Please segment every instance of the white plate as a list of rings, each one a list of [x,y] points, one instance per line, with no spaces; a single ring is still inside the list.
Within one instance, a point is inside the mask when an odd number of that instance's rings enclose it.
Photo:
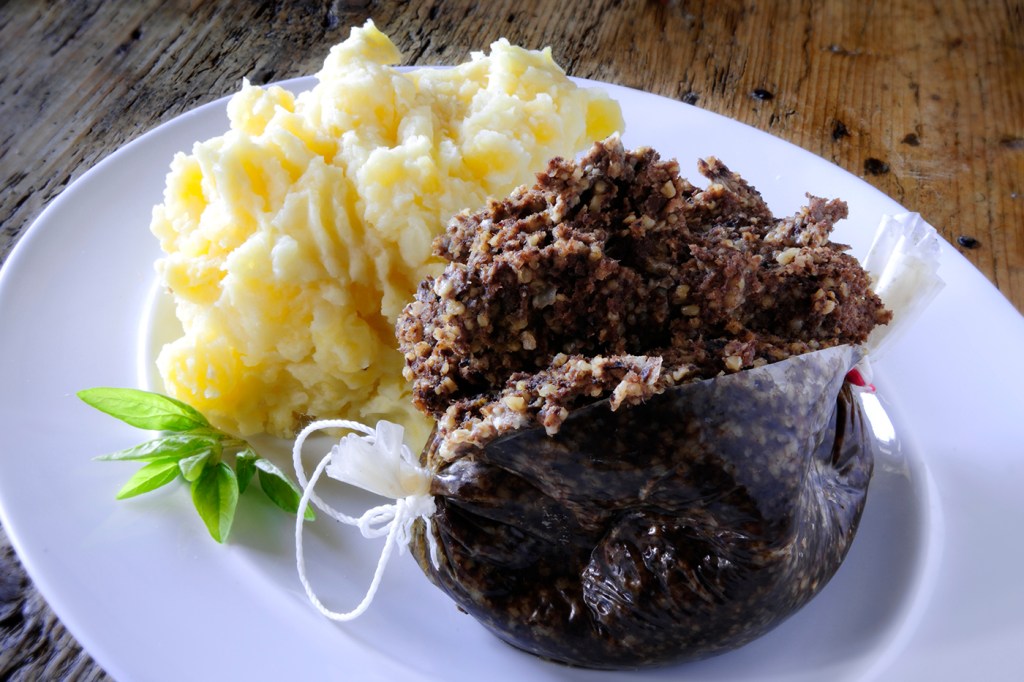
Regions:
[[[699,663],[644,672],[600,673],[551,665],[505,646],[460,612],[422,576],[408,556],[395,559],[367,616],[339,626],[321,618],[308,604],[294,572],[291,520],[254,494],[244,495],[230,544],[221,547],[210,540],[179,485],[121,503],[112,497],[136,465],[92,462],[92,456],[139,442],[144,435],[82,405],[73,394],[86,386],[138,386],[139,328],[152,292],[157,244],[147,229],[172,154],[225,129],[224,100],[193,111],[146,134],[100,163],[53,202],[15,248],[0,274],[0,516],[30,574],[68,628],[115,679],[230,679],[619,680],[667,679],[712,680],[1008,679],[1024,669],[1024,591],[1020,587],[1024,501],[1023,318],[955,249],[943,244],[941,274],[948,286],[877,367],[877,385],[901,437],[901,447],[880,460],[859,536],[839,573],[815,601],[776,630],[742,650]],[[835,234],[862,256],[881,215],[904,210],[869,185],[806,151],[741,124],[688,105],[624,88],[605,85],[624,106],[627,145],[647,144],[680,159],[688,176],[698,156],[716,155],[758,187],[778,216],[798,208],[806,192],[848,200],[851,216]],[[328,605],[343,611],[361,598],[380,547],[324,520],[307,527],[310,575]],[[287,82],[292,89],[309,88],[312,78]]]

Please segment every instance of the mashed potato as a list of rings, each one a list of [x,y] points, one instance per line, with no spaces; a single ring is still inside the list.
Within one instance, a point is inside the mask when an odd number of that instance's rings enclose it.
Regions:
[[[167,392],[204,412],[216,426],[244,435],[260,432],[288,436],[306,419],[338,417],[369,422],[384,418],[406,425],[413,444],[424,441],[430,427],[412,405],[394,335],[394,321],[421,279],[441,268],[431,255],[431,242],[455,211],[482,206],[488,196],[502,196],[527,181],[555,155],[567,156],[622,127],[620,108],[601,91],[577,88],[553,61],[549,51],[526,51],[500,39],[488,55],[473,53],[471,61],[451,69],[395,70],[401,54],[370,21],[332,49],[313,89],[296,96],[279,87],[258,88],[245,83],[229,104],[230,131],[173,158],[162,203],[154,209],[151,228],[165,253],[156,270],[173,296],[184,335],[163,348],[157,364]]]

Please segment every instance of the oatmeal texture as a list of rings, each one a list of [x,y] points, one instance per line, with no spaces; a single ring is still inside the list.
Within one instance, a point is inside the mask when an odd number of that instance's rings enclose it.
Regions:
[[[596,145],[579,163],[555,158],[533,187],[521,187],[504,201],[492,201],[482,212],[458,214],[435,244],[435,252],[450,262],[439,277],[425,279],[398,322],[398,338],[417,407],[435,417],[451,445],[466,439],[478,443],[529,424],[542,425],[553,435],[573,408],[608,397],[614,406],[637,404],[677,384],[745,370],[818,349],[863,342],[873,327],[891,317],[869,288],[869,278],[845,247],[828,241],[834,223],[848,214],[844,202],[813,197],[796,215],[776,220],[756,190],[714,158],[699,162],[699,170],[711,182],[702,190],[680,177],[676,161],[662,161],[652,149],[625,150],[616,135]]]

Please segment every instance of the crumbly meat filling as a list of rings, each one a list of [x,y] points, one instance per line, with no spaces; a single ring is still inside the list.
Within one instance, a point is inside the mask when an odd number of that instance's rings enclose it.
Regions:
[[[828,241],[835,222],[848,216],[845,202],[808,196],[808,204],[791,217],[775,219],[757,191],[715,158],[698,161],[698,169],[710,182],[703,190],[681,178],[676,161],[664,161],[650,148],[626,151],[617,136],[596,144],[580,162],[554,158],[533,187],[520,187],[504,200],[490,202],[484,210],[458,214],[435,244],[435,252],[450,262],[441,275],[424,281],[398,321],[397,334],[417,407],[438,420],[440,435],[482,443],[512,429],[541,425],[554,434],[571,409],[607,398],[613,407],[640,402],[676,384],[733,372],[844,343],[862,343],[873,328],[892,317],[869,287],[869,277],[844,246]]]

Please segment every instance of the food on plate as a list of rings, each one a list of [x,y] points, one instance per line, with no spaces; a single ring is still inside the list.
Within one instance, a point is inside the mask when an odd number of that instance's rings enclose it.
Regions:
[[[400,54],[388,38],[368,22],[331,50],[312,90],[296,95],[280,87],[259,88],[246,83],[227,105],[231,129],[173,158],[162,203],[154,209],[151,227],[165,253],[156,265],[162,283],[172,293],[184,333],[161,351],[157,363],[166,392],[203,412],[216,426],[241,435],[260,432],[288,435],[313,418],[389,419],[405,425],[412,440],[427,438],[430,421],[412,407],[394,339],[394,321],[420,281],[443,266],[431,253],[431,243],[453,213],[510,191],[552,156],[572,154],[623,126],[619,106],[600,90],[577,87],[554,62],[549,51],[527,51],[500,40],[456,68],[397,70]]]
[[[709,184],[701,190],[680,177],[677,164],[646,148],[628,152],[614,135],[577,162],[554,158],[532,188],[520,187],[507,198],[455,216],[434,248],[448,263],[441,274],[426,278],[398,321],[397,332],[416,406],[438,422],[422,457],[436,505],[429,522],[415,525],[412,548],[427,576],[467,611],[507,642],[545,658],[587,667],[620,668],[707,656],[742,645],[775,626],[816,595],[839,567],[856,532],[873,466],[873,444],[853,388],[843,381],[873,328],[891,319],[857,261],[829,239],[834,223],[848,213],[844,202],[813,197],[793,217],[775,218],[755,189],[715,158],[698,163]]]

